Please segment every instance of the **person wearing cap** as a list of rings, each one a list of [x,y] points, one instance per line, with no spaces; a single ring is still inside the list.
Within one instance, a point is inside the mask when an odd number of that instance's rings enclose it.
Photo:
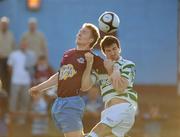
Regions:
[[[48,52],[46,40],[42,32],[38,31],[38,23],[36,18],[32,17],[30,19],[29,17],[28,24],[29,30],[22,35],[22,40],[24,40],[24,39],[28,42],[29,48],[30,49],[35,52],[36,56],[37,56],[36,58],[40,57],[41,56],[46,56],[48,59]]]
[[[13,33],[9,30],[9,18],[4,16],[0,18],[0,78],[2,79],[2,83],[6,91],[9,91],[9,79],[10,79],[7,72],[8,71],[7,66],[7,61],[8,57],[10,54],[15,48],[15,41]]]

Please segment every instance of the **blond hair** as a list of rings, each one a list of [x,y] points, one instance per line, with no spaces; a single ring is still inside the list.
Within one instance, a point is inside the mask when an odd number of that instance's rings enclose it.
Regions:
[[[82,27],[84,28],[85,27],[91,30],[91,33],[94,40],[93,41],[90,45],[90,48],[93,48],[97,43],[100,37],[100,34],[98,28],[94,25],[90,23],[84,23]]]

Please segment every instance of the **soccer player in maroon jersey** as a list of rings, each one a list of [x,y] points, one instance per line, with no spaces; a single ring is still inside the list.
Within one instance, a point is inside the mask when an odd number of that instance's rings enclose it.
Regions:
[[[84,111],[85,105],[83,101],[79,95],[80,89],[81,91],[81,85],[82,75],[85,69],[86,65],[85,53],[90,52],[92,51],[90,51],[97,42],[99,38],[99,32],[97,28],[97,27],[92,24],[88,23],[84,23],[82,27],[77,34],[76,39],[76,48],[68,50],[68,51],[64,53],[63,59],[61,61],[60,67],[58,72],[52,76],[46,81],[36,86],[32,87],[29,91],[32,96],[36,96],[43,91],[51,87],[56,85],[58,88],[58,92],[57,90],[58,97],[53,104],[52,109],[52,116],[58,128],[63,132],[65,137],[82,137],[83,135],[82,116]],[[95,55],[94,54],[94,58],[93,69],[99,73],[105,73],[105,69],[103,69],[103,60],[99,57]],[[82,89],[85,90],[83,87]]]

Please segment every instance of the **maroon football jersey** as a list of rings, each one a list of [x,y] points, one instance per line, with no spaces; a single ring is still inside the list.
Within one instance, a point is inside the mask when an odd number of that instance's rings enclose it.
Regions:
[[[79,93],[81,86],[81,82],[82,76],[86,66],[86,62],[84,54],[87,52],[91,52],[88,50],[84,50],[70,49],[70,50],[64,53],[63,58],[61,62],[59,73],[58,90],[58,96],[61,97],[67,97],[79,95]],[[99,73],[106,73],[106,71],[103,64],[103,59],[102,59],[98,56],[94,55],[94,57],[93,70],[97,71]]]

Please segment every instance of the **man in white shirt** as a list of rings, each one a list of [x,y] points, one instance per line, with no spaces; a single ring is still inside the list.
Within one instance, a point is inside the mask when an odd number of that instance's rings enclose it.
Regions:
[[[18,111],[22,112],[26,112],[28,111],[29,103],[29,99],[28,90],[30,86],[31,82],[31,78],[30,73],[27,67],[28,66],[27,64],[29,61],[27,57],[27,55],[30,51],[27,50],[28,46],[26,42],[27,41],[21,41],[20,45],[20,49],[17,50],[12,52],[9,57],[8,60],[9,71],[10,71],[12,77],[11,78],[11,87],[9,105],[9,111],[12,112]],[[21,118],[21,123],[25,123],[25,119]],[[17,105],[19,104],[19,110],[17,106]]]

